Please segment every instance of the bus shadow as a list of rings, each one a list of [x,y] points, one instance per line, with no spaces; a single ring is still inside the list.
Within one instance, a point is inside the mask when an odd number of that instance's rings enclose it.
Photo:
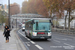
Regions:
[[[46,39],[48,40],[44,39],[31,39],[32,41],[37,42],[51,42],[51,40]]]

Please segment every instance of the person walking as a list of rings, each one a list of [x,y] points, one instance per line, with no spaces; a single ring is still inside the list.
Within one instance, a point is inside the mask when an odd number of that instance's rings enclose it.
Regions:
[[[3,34],[5,38],[6,36],[6,43],[9,42],[10,31],[8,26],[6,25],[4,29],[4,33]]]

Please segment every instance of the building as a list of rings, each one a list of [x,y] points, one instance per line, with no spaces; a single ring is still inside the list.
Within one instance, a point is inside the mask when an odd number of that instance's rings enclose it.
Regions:
[[[8,12],[8,5],[5,4],[4,7],[5,12],[9,13]]]
[[[8,13],[8,5],[4,4],[6,5],[0,5],[0,10],[5,12]]]

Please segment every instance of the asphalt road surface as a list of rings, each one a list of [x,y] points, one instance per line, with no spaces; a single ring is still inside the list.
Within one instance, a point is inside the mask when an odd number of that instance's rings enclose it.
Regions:
[[[38,39],[34,40],[31,40],[25,36],[25,34],[21,29],[17,31],[17,33],[20,38],[25,46],[28,50],[75,50],[75,39],[74,35],[72,36],[73,35],[69,36],[71,35],[67,35],[59,33],[53,32],[52,35],[52,39],[44,40],[40,39],[42,40],[36,40]]]

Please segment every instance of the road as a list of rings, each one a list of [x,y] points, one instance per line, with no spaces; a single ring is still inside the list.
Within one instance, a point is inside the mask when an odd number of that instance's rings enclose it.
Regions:
[[[25,34],[21,29],[17,31],[17,33],[20,38],[25,46],[28,50],[75,50],[75,37],[71,35],[72,36],[67,35],[54,32],[52,34],[52,39],[48,39],[47,41],[45,40],[31,40],[25,36]]]

